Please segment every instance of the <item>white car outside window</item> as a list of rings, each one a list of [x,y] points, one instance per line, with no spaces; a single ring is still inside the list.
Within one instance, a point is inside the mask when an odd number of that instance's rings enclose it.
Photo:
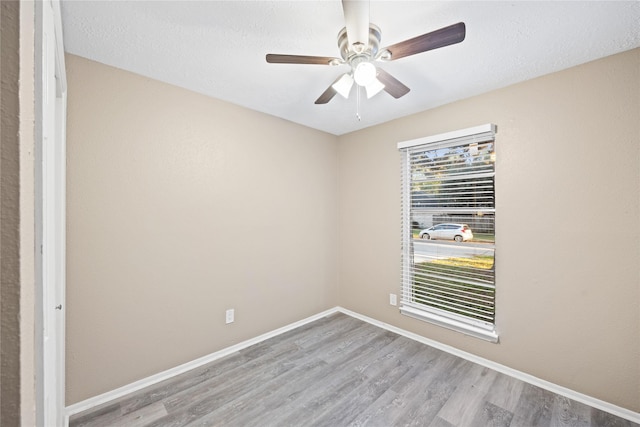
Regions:
[[[465,224],[458,224],[448,223],[446,224],[439,224],[429,228],[420,231],[419,236],[422,239],[428,239],[454,240],[457,242],[467,241],[473,239],[473,234],[470,228]]]

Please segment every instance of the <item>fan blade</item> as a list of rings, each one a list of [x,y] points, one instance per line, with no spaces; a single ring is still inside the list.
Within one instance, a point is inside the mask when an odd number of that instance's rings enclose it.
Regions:
[[[340,79],[341,80],[344,75],[345,74],[343,74],[336,79],[322,94],[315,102],[315,104],[325,104],[329,102],[336,94],[338,92],[334,89],[333,85],[337,83]]]
[[[440,29],[390,46],[386,48],[391,54],[390,60],[395,60],[404,57],[416,54],[461,42],[465,39],[466,29],[464,22],[462,22],[446,27]]]
[[[340,59],[332,57],[305,56],[299,55],[268,54],[266,54],[266,61],[269,63],[294,64],[308,64],[331,65],[332,61],[341,61]]]
[[[401,97],[407,94],[410,90],[409,88],[381,68],[377,68],[377,77],[380,82],[385,85],[384,90],[396,99]]]
[[[362,46],[362,50],[366,49],[369,42],[369,1],[353,0],[342,0],[342,3],[349,45],[354,46]]]
[[[336,94],[337,93],[333,87],[329,86],[323,93],[315,102],[315,104],[325,104],[329,102]]]

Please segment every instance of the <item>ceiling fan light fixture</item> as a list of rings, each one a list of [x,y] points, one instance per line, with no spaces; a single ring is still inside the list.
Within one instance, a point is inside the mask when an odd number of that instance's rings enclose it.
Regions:
[[[374,78],[372,82],[365,86],[367,97],[367,99],[369,99],[377,94],[385,88],[385,85],[376,78]]]
[[[373,64],[369,62],[364,61],[357,64],[354,69],[354,78],[356,83],[360,86],[366,86],[373,82],[376,78],[377,73],[376,68]]]
[[[339,80],[332,85],[333,89],[342,96],[346,99],[349,97],[350,91],[353,85],[354,81],[353,77],[349,74],[344,74]]]
[[[361,101],[359,87],[365,88],[368,99],[383,90],[396,99],[406,96],[410,89],[382,68],[377,68],[374,64],[378,61],[392,61],[462,42],[466,36],[466,27],[464,22],[459,22],[380,49],[381,29],[369,21],[369,0],[342,0],[345,25],[338,33],[337,42],[341,58],[302,55],[266,54],[266,62],[276,64],[312,64],[336,66],[341,65],[349,65],[350,71],[340,76],[320,95],[314,104],[326,104],[339,93],[343,97],[347,99],[355,82],[357,86],[357,104]]]

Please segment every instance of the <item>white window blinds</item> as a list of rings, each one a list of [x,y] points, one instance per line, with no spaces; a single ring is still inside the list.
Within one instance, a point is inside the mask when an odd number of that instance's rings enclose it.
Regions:
[[[495,148],[495,125],[485,125],[473,128],[398,144],[402,160],[402,276],[401,309],[402,313],[492,341],[497,341],[495,330]]]

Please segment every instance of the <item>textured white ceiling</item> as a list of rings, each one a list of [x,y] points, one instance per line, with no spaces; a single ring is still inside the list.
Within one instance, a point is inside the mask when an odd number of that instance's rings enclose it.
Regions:
[[[362,99],[360,109],[361,121],[357,121],[355,90],[348,101],[338,95],[327,105],[315,105],[314,101],[348,66],[266,64],[265,53],[329,56],[339,56],[336,38],[344,23],[340,1],[62,1],[62,16],[65,48],[68,52],[337,135],[360,129],[640,46],[640,1],[507,2],[405,1],[371,1],[370,20],[382,29],[382,47],[461,21],[466,23],[467,35],[462,43],[380,65],[412,90],[404,98],[396,99],[383,92],[368,100]]]

